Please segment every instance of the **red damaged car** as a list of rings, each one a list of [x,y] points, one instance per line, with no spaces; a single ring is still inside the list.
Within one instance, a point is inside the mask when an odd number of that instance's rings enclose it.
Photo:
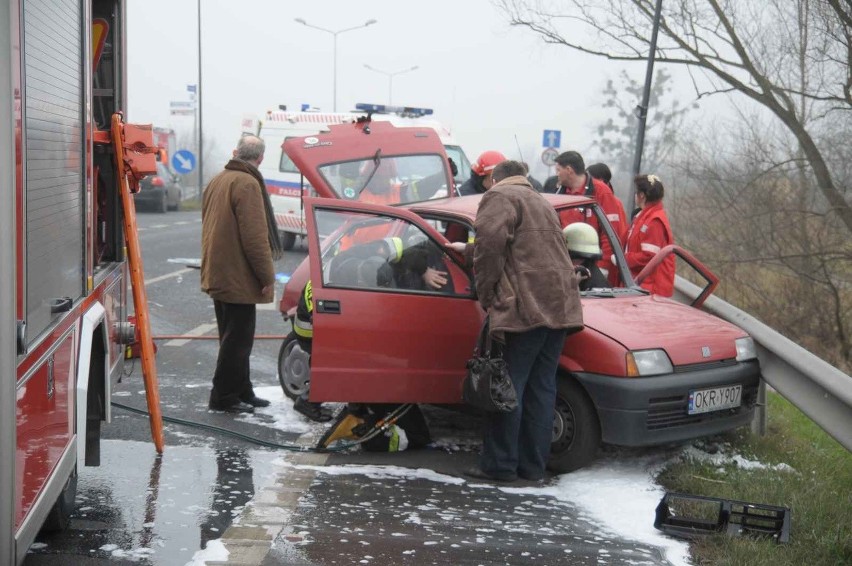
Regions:
[[[286,394],[293,399],[308,390],[311,401],[460,404],[466,360],[470,358],[484,314],[475,297],[474,275],[462,258],[444,248],[448,241],[472,241],[479,196],[442,197],[452,185],[452,172],[437,135],[422,128],[396,128],[388,123],[333,125],[330,133],[288,140],[283,147],[321,198],[305,198],[309,255],[287,283],[279,308],[289,318],[308,279],[312,281],[314,307],[312,357],[302,350],[292,334],[283,343],[279,356],[279,378]],[[661,444],[717,433],[747,424],[751,420],[761,373],[753,341],[742,329],[690,306],[649,294],[635,283],[616,242],[616,267],[609,265],[614,286],[581,291],[585,329],[568,337],[560,361],[550,469],[561,473],[579,468],[592,461],[601,442],[626,446]],[[604,230],[602,237],[615,243],[614,232],[594,200],[579,196],[547,195],[565,225],[594,215]],[[424,266],[447,273],[447,283],[437,290],[419,280]],[[383,240],[389,253],[369,255],[354,250]],[[419,266],[406,266],[399,259],[409,252]],[[379,179],[383,187],[380,198],[370,189]],[[682,254],[700,270],[707,270],[687,254]],[[378,203],[396,201],[395,207]]]

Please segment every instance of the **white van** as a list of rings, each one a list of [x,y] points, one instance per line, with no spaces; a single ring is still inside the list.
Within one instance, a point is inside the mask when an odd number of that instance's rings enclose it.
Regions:
[[[458,170],[454,180],[457,186],[466,181],[470,174],[470,162],[462,149],[452,137],[450,130],[437,121],[427,117],[433,113],[430,109],[364,104],[356,104],[356,112],[327,113],[314,110],[296,111],[279,110],[269,111],[263,119],[252,116],[245,116],[242,121],[242,133],[258,135],[266,142],[266,155],[259,168],[267,187],[284,249],[292,249],[297,236],[304,236],[306,232],[301,196],[302,179],[298,170],[282,149],[285,140],[292,137],[302,137],[328,131],[329,125],[351,123],[369,113],[374,121],[390,121],[394,126],[427,127],[434,129],[439,135],[448,157],[454,162]],[[308,185],[306,196],[317,196]]]

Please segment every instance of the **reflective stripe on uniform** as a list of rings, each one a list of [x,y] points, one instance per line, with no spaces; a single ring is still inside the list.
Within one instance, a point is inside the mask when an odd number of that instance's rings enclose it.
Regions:
[[[662,249],[658,246],[653,244],[647,243],[641,243],[641,250],[646,252],[653,253],[657,253]]]
[[[389,263],[394,263],[400,260],[402,257],[404,249],[402,239],[398,237],[391,237],[385,239],[385,240],[391,248],[388,252],[392,255],[388,258]]]
[[[306,285],[304,291],[304,297],[306,305],[307,310],[310,314],[313,310],[312,293],[312,281],[309,280]]]
[[[312,329],[312,323],[302,320],[295,316],[293,323],[293,329],[296,334],[301,337],[304,338],[312,339],[313,332]]]

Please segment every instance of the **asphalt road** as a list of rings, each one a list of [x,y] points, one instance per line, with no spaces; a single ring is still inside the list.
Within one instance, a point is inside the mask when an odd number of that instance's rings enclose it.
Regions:
[[[476,462],[478,420],[434,407],[425,411],[437,444],[429,449],[392,454],[356,453],[321,455],[260,447],[255,443],[196,427],[166,423],[164,455],[155,455],[146,418],[113,406],[111,423],[103,427],[101,467],[79,469],[76,509],[67,532],[40,535],[24,562],[27,566],[123,564],[178,565],[189,564],[247,564],[666,564],[660,549],[622,540],[607,533],[571,504],[521,484],[508,487],[469,482],[461,471]],[[207,412],[209,388],[217,351],[216,341],[160,341],[157,362],[163,414],[242,433],[253,439],[298,446],[312,446],[325,429],[294,414],[277,384],[278,339],[256,342],[251,361],[254,385],[274,400],[272,408],[249,417]],[[153,334],[216,333],[212,302],[199,289],[199,270],[188,267],[200,254],[200,212],[140,213],[139,222]],[[113,401],[141,409],[146,406],[139,362],[127,364],[124,378],[113,389]],[[285,334],[289,328],[274,306],[258,311],[257,334]],[[277,272],[290,274],[307,253],[299,242],[276,266]]]

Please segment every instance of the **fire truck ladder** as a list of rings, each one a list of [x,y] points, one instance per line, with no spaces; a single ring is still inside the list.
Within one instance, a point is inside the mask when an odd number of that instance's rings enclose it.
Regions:
[[[158,453],[162,453],[164,448],[163,426],[160,405],[154,345],[151,331],[147,296],[144,280],[144,271],[137,228],[135,204],[132,194],[138,192],[140,179],[153,171],[146,170],[152,166],[147,161],[154,162],[153,154],[156,150],[153,143],[153,134],[151,128],[125,124],[121,113],[116,113],[112,116],[111,131],[119,183],[118,189],[122,200],[125,238],[127,247],[127,254],[137,326],[140,338],[142,366],[149,420],[153,442]]]

